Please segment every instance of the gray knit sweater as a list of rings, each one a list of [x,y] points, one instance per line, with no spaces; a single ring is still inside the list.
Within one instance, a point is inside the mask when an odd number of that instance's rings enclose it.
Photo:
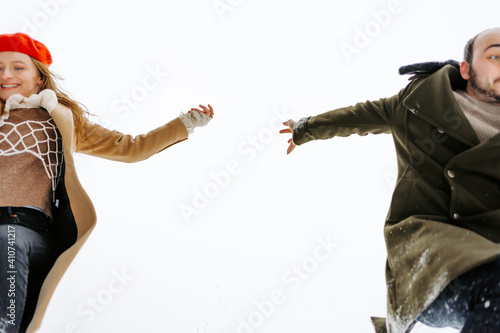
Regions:
[[[480,101],[472,97],[463,90],[453,91],[457,102],[463,111],[477,135],[480,141],[483,142],[487,140],[491,137],[500,132],[500,105],[497,105],[490,103]]]

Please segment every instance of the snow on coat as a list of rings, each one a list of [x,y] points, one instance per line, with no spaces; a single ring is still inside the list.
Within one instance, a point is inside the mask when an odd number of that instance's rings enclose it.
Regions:
[[[410,331],[420,313],[434,300],[450,281],[467,271],[484,263],[491,261],[499,255],[500,223],[500,133],[481,144],[479,140],[453,95],[453,90],[465,90],[466,84],[456,67],[448,65],[430,75],[418,75],[395,96],[331,111],[299,121],[294,130],[293,139],[297,146],[313,140],[342,136],[391,133],[394,139],[398,166],[398,178],[384,228],[388,256],[386,268],[386,277],[388,292],[387,320],[372,317],[377,332],[399,333]]]

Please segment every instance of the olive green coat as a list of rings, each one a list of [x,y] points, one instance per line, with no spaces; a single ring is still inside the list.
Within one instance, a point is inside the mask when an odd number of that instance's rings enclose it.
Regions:
[[[313,117],[301,119],[294,128],[293,140],[298,145],[314,140],[343,136],[388,133],[393,135],[397,155],[398,171],[397,182],[384,229],[388,255],[386,270],[388,297],[387,319],[372,318],[377,332],[404,332],[410,330],[417,317],[438,295],[451,280],[474,267],[492,260],[500,254],[500,193],[500,133],[485,142],[481,143],[456,101],[452,90],[465,89],[466,82],[455,67],[447,65],[430,76],[417,76],[395,96],[327,112]]]

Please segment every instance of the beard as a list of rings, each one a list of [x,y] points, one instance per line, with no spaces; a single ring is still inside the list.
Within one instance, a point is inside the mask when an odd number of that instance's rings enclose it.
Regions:
[[[472,67],[470,69],[470,84],[471,88],[475,91],[476,95],[480,96],[485,101],[492,103],[500,104],[500,94],[497,92],[492,88],[486,87],[483,83],[478,80],[476,72],[474,71]]]

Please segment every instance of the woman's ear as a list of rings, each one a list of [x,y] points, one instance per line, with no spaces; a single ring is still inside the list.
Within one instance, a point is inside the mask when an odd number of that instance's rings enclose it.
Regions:
[[[470,78],[470,65],[468,62],[464,61],[460,64],[460,73],[463,79],[465,80],[469,80]]]

